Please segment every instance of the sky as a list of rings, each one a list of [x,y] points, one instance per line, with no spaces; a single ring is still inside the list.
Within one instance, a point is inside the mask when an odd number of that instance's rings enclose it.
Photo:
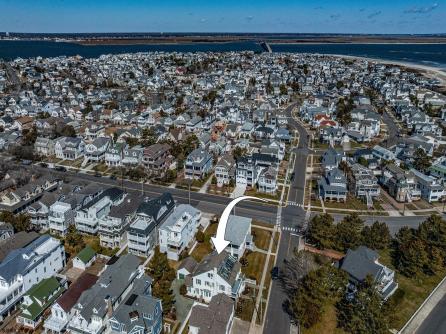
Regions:
[[[409,34],[446,33],[446,0],[433,1],[393,0],[309,0],[305,1],[295,0],[237,0],[211,0],[207,1],[177,0],[76,0],[0,0],[0,31],[48,33],[56,32],[210,32],[333,33],[393,33]]]

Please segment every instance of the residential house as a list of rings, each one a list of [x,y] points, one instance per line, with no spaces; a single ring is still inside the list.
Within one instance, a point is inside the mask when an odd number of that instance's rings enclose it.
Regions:
[[[349,179],[349,188],[355,197],[362,197],[366,198],[369,205],[373,205],[372,198],[377,198],[380,194],[380,187],[378,184],[378,179],[374,174],[372,170],[357,163],[350,166]]]
[[[9,223],[0,222],[0,243],[5,240],[10,238],[14,235],[14,231],[13,226]]]
[[[98,232],[101,246],[111,248],[119,248],[127,243],[127,228],[134,219],[138,208],[143,201],[142,197],[131,194],[127,194],[123,201],[116,205],[112,205],[108,214],[99,219],[99,228]]]
[[[394,271],[378,262],[379,257],[378,253],[364,246],[360,246],[354,250],[349,249],[345,257],[338,262],[339,268],[347,272],[349,276],[349,291],[353,294],[355,293],[359,284],[363,283],[369,275],[377,285],[377,288],[383,299],[386,300],[397,290],[398,284],[395,280],[395,275]]]
[[[175,207],[175,203],[170,193],[163,193],[160,197],[141,203],[136,212],[136,216],[130,225],[127,232],[128,248],[128,252],[139,256],[148,256],[158,242],[158,233],[157,229],[167,216],[172,212]]]
[[[199,225],[201,217],[201,212],[188,204],[179,204],[173,211],[159,228],[159,245],[161,253],[167,253],[167,257],[172,260],[178,261],[182,252],[189,247],[191,242],[193,241]]]
[[[68,137],[62,137],[57,139],[54,147],[55,151],[55,154],[58,159],[69,160],[76,160],[84,155],[85,144],[82,138],[74,137],[76,138]]]
[[[124,302],[119,305],[113,313],[109,320],[110,334],[159,334],[163,332],[163,327],[162,304],[160,299],[152,297],[151,292],[151,278],[145,275],[140,278],[136,279],[130,294]]]
[[[321,160],[322,167],[324,171],[328,171],[331,170],[338,168],[341,161],[345,161],[346,158],[344,152],[335,150],[333,147],[331,147],[325,151],[322,155]]]
[[[197,304],[192,307],[192,309],[189,320],[189,334],[203,334],[207,333],[218,334],[227,334],[231,333],[235,309],[234,301],[229,297],[221,292],[210,299],[209,305],[201,305]]]
[[[86,159],[90,162],[99,162],[104,160],[105,159],[105,155],[110,144],[111,140],[110,138],[106,137],[99,137],[95,139],[94,139],[92,143],[87,144],[85,147],[85,159]]]
[[[337,168],[326,171],[324,176],[322,176],[318,182],[318,189],[319,195],[324,201],[327,200],[346,201],[347,197],[347,184],[346,179],[343,173]]]
[[[97,255],[95,251],[88,245],[82,249],[73,259],[73,267],[79,269],[84,270],[91,266],[95,261],[97,257]]]
[[[211,172],[213,160],[212,156],[206,150],[198,148],[192,151],[188,156],[185,162],[185,179],[201,179],[205,178],[205,175]]]
[[[76,228],[79,232],[89,234],[97,234],[99,227],[99,221],[109,213],[112,206],[117,205],[123,201],[125,196],[124,192],[121,189],[114,187],[106,189],[93,199],[89,201],[76,211],[75,222]]]
[[[138,145],[131,148],[127,147],[124,148],[123,153],[122,165],[127,166],[133,167],[138,166],[142,162],[143,154],[143,149],[142,147]]]
[[[51,277],[61,270],[66,264],[64,247],[59,240],[47,235],[39,236],[33,233],[20,232],[7,240],[3,241],[0,245],[0,322],[15,309],[15,307],[25,293],[34,285],[47,278]]]
[[[166,144],[162,144],[156,143],[144,149],[143,156],[143,163],[146,169],[152,174],[160,176],[163,176],[168,168],[171,162],[170,151],[170,146]]]
[[[185,282],[187,289],[187,295],[204,300],[205,302],[209,302],[217,294],[223,293],[236,300],[244,290],[245,286],[244,277],[241,271],[241,265],[236,258],[225,251],[220,253],[214,252],[204,257],[201,262],[197,264],[185,278]]]
[[[430,203],[437,202],[446,198],[446,189],[444,185],[441,181],[432,176],[424,174],[415,169],[411,169],[411,171],[415,176],[418,186],[417,188],[421,191],[421,197],[425,200]]]
[[[251,227],[252,219],[240,216],[230,215],[226,226],[225,235],[224,239],[230,243],[225,249],[227,252],[239,260],[244,254],[246,249],[252,250],[253,246],[253,238],[251,234]]]
[[[26,328],[35,329],[40,325],[44,318],[44,313],[52,304],[66,289],[67,284],[65,279],[59,278],[53,276],[42,280],[31,288],[23,297],[23,301],[20,306],[21,312],[16,319],[17,324]]]
[[[215,167],[215,176],[217,180],[217,186],[221,187],[221,186],[230,184],[230,180],[234,180],[235,176],[235,172],[236,166],[235,161],[232,155],[233,154],[226,153],[228,154],[223,155],[218,161]]]
[[[75,305],[83,292],[91,288],[96,282],[98,278],[97,276],[89,273],[83,273],[80,277],[69,286],[68,290],[63,293],[54,303],[51,307],[51,314],[48,319],[44,323],[44,327],[46,331],[59,334],[65,331],[67,325],[74,314],[73,306]]]
[[[248,186],[253,188],[258,186],[258,182],[263,170],[268,170],[271,166],[274,170],[278,171],[278,162],[277,158],[269,155],[258,153],[254,153],[251,155],[242,157],[237,160],[236,171],[236,183],[242,185],[246,184]],[[274,187],[275,183],[274,180],[267,180],[265,177],[262,181],[262,186],[265,190],[270,188],[270,186]],[[267,175],[268,178],[273,176],[278,174],[272,172]]]
[[[34,144],[34,149],[35,153],[36,153],[43,156],[51,156],[55,154],[55,147],[54,142],[52,139],[41,137],[37,137],[37,138]]]
[[[139,258],[131,254],[126,254],[117,259],[114,263],[108,265],[95,284],[89,289],[83,292],[76,303],[73,307],[73,315],[68,324],[67,329],[70,333],[83,334],[87,333],[92,334],[98,334],[108,330],[109,320],[117,309],[126,299],[129,296],[137,278],[142,276],[144,270],[140,264]]]
[[[388,164],[382,168],[382,174],[380,177],[379,181],[392,197],[399,202],[410,202],[414,200],[419,200],[421,196],[421,191],[418,189],[417,182],[415,175],[410,171],[406,171],[395,165],[391,164]]]
[[[105,163],[107,166],[112,167],[117,167],[122,166],[123,152],[126,145],[125,143],[121,143],[117,142],[119,143],[111,143],[108,147],[104,157]]]

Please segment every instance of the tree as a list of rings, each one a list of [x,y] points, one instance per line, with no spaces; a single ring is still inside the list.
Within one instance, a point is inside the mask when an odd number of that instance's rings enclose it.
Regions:
[[[417,148],[414,153],[414,159],[413,164],[416,169],[422,172],[425,172],[431,165],[431,163],[430,158],[422,148]]]
[[[398,232],[395,237],[394,244],[394,249],[392,254],[395,267],[405,276],[410,277],[424,272],[429,260],[429,255],[427,251],[426,243],[418,237],[416,230],[403,227]]]
[[[76,254],[82,250],[85,246],[85,243],[82,237],[82,236],[77,230],[73,224],[72,224],[70,225],[69,226],[68,231],[65,237],[65,246],[69,246],[67,248],[67,252],[72,254]]]
[[[22,132],[23,139],[22,140],[22,144],[25,146],[33,146],[37,138],[37,131],[36,126],[34,126],[30,129],[23,129]]]
[[[149,263],[148,271],[154,282],[153,283],[152,294],[156,297],[162,299],[163,313],[167,314],[170,312],[175,301],[173,292],[171,288],[171,284],[175,278],[175,270],[171,268],[168,262],[167,255],[160,252],[159,247],[156,247],[154,254],[152,258]]]
[[[336,109],[336,118],[339,123],[343,126],[344,126],[350,123],[352,119],[351,118],[351,112],[353,108],[353,101],[350,99],[346,101],[342,98],[338,101]]]
[[[285,84],[281,84],[279,87],[280,91],[280,95],[287,95],[288,91],[286,86]]]
[[[270,95],[273,93],[274,89],[270,81],[268,79],[268,81],[265,88],[267,94]]]
[[[333,217],[329,214],[321,214],[313,217],[309,225],[308,234],[308,238],[311,243],[317,245],[315,246],[322,249],[327,248],[332,248],[336,229],[335,228]]]
[[[350,249],[354,249],[360,245],[361,241],[361,232],[363,228],[364,224],[363,220],[359,217],[357,213],[354,213],[343,218],[343,220],[336,225],[336,242],[335,244],[337,249],[344,252]]]
[[[344,291],[345,286],[347,282],[347,278],[346,273],[330,265],[325,265],[320,268],[309,272],[301,281],[297,292],[289,299],[289,303],[291,314],[294,318],[298,320],[300,324],[309,329],[320,320],[323,313],[323,305],[327,299],[338,298]]]
[[[367,167],[368,166],[368,162],[367,159],[362,156],[361,155],[358,159],[358,163],[362,165],[363,166]]]
[[[317,269],[317,265],[311,253],[300,251],[292,255],[292,257],[285,264],[282,271],[281,276],[281,280],[283,284],[284,289],[289,296],[293,296],[298,291],[302,278],[306,276],[309,272]]]
[[[11,224],[13,227],[15,232],[19,232],[24,231],[26,232],[31,230],[31,221],[29,216],[25,214],[14,214],[8,211],[1,211],[0,214],[0,221],[3,222]]]
[[[214,185],[218,184],[217,183],[217,179],[215,175],[213,175],[211,180],[211,184]]]
[[[368,276],[364,283],[359,286],[357,291],[352,298],[349,294],[345,294],[341,300],[337,305],[338,326],[345,330],[347,333],[362,334],[383,334],[389,332],[386,305],[382,303],[382,299],[377,290],[372,278]]]
[[[60,133],[61,136],[70,137],[76,137],[76,132],[73,126],[69,125],[65,125],[62,129]]]
[[[362,239],[362,243],[366,246],[372,249],[378,250],[387,248],[389,246],[391,238],[389,228],[384,222],[380,222],[376,221],[370,226],[365,226],[361,233]]]

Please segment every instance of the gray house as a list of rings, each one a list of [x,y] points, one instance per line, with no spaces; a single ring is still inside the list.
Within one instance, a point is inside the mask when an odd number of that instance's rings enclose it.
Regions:
[[[211,171],[213,159],[211,155],[207,150],[201,149],[199,148],[192,151],[187,158],[185,164],[185,179],[202,179],[205,175]]]
[[[347,197],[347,186],[346,179],[343,173],[337,168],[330,170],[326,171],[325,175],[318,181],[319,196],[324,200],[328,200],[345,201]]]
[[[243,256],[246,249],[252,249],[253,244],[252,240],[251,229],[251,225],[252,219],[240,216],[230,215],[227,224],[225,234],[225,240],[229,241],[229,245],[224,249],[233,256],[237,258],[241,258]]]
[[[347,272],[349,276],[349,291],[353,294],[356,290],[357,285],[364,281],[367,276],[371,276],[377,285],[378,290],[385,301],[398,289],[398,284],[394,280],[394,271],[383,265],[378,262],[379,257],[378,253],[364,246],[361,246],[354,250],[349,249],[345,257],[339,261],[338,266],[341,269]]]

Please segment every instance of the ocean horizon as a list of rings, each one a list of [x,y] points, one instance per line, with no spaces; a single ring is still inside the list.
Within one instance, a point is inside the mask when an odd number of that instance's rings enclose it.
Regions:
[[[100,45],[84,45],[68,42],[25,40],[0,40],[0,59],[11,60],[18,58],[52,57],[65,56],[74,56],[78,55],[87,58],[95,58],[107,54],[114,54],[148,52],[227,52],[248,51],[261,52],[263,48],[256,42],[252,41],[230,42],[177,43],[161,44]],[[300,44],[280,43],[272,43],[271,47],[273,52],[304,53],[339,55],[373,58],[382,60],[409,63],[433,67],[446,70],[446,44],[398,43],[347,43],[304,43]]]

